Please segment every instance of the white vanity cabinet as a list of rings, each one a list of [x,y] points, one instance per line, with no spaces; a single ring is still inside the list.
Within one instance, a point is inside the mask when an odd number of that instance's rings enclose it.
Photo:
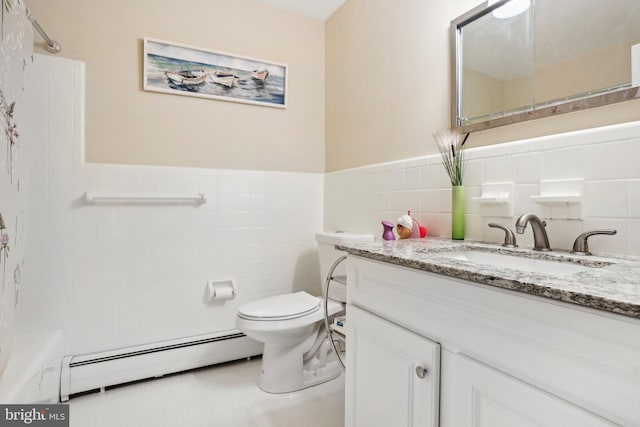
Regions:
[[[461,354],[443,351],[442,374],[444,381],[442,387],[442,398],[443,402],[441,426],[508,427],[533,427],[538,426],[575,427],[601,427],[617,425],[553,395]]]
[[[640,426],[640,319],[610,313],[445,276],[349,255],[348,264],[349,285],[348,290],[346,397],[346,426],[426,426],[439,425],[444,427],[559,426]],[[425,378],[417,378],[416,366],[428,367]]]
[[[351,409],[346,415],[346,425],[356,427],[389,426],[398,427],[421,426],[438,427],[439,364],[440,348],[438,344],[352,305],[348,310],[347,333],[348,337],[347,365],[354,368],[349,368],[347,379],[347,388],[350,392],[346,394],[347,406]]]

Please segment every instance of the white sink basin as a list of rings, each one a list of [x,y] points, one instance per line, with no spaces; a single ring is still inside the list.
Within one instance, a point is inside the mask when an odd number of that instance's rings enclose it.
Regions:
[[[438,253],[433,256],[436,257],[456,260],[493,267],[499,269],[510,269],[519,271],[549,275],[561,276],[573,274],[588,270],[592,267],[565,262],[538,259],[515,256],[500,253],[468,250],[463,251]]]

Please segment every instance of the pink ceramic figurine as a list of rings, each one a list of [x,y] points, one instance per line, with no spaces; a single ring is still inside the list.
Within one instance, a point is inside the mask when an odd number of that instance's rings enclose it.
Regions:
[[[414,238],[424,238],[426,235],[426,228],[421,226],[415,219],[410,216],[410,211],[408,211],[408,214],[401,216],[397,221],[396,231],[398,235],[399,239]]]

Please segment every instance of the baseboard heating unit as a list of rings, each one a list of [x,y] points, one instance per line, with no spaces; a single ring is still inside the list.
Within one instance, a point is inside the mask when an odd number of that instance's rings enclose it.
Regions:
[[[263,344],[251,339],[236,329],[222,332],[196,336],[97,353],[63,357],[60,392],[62,401],[67,401],[71,395],[95,389],[101,389],[110,386],[148,378],[158,377],[168,374],[258,355],[262,353]]]

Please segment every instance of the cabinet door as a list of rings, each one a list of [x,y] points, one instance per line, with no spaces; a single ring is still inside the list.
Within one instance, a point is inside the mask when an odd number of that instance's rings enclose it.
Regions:
[[[617,425],[542,390],[465,356],[442,350],[441,427],[463,427],[467,426],[482,427],[540,427],[565,427],[569,426],[592,427],[612,426]]]
[[[349,305],[347,310],[346,393],[346,427],[370,427],[437,426],[439,413],[439,369],[440,345],[354,306]]]

